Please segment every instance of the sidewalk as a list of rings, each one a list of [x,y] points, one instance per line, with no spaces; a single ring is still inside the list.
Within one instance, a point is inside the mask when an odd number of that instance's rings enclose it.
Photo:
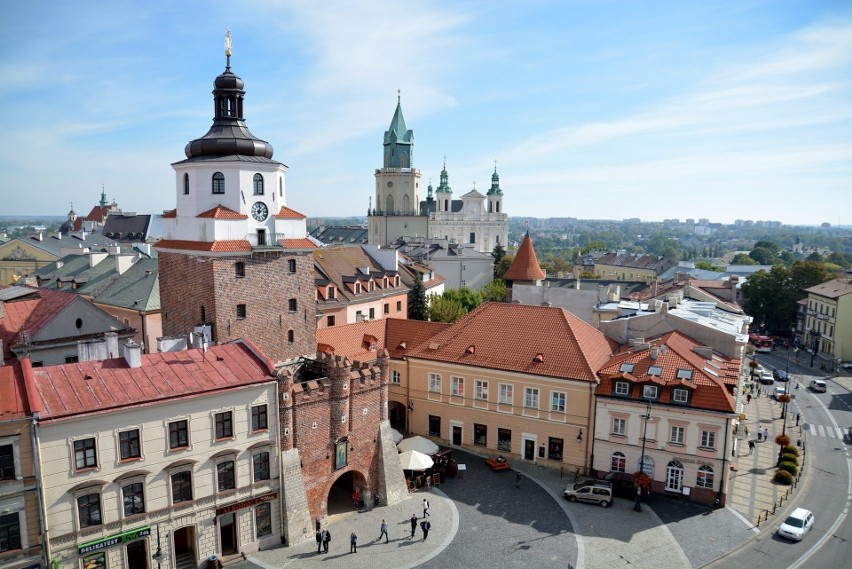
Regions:
[[[752,525],[757,526],[759,517],[763,516],[761,523],[765,523],[765,513],[769,512],[771,521],[773,508],[792,486],[785,486],[772,482],[779,453],[779,447],[774,442],[776,435],[782,434],[783,424],[782,405],[766,393],[774,391],[774,385],[760,385],[762,394],[758,397],[756,388],[750,403],[742,406],[747,418],[740,426],[737,437],[739,442],[735,462],[737,470],[732,477],[727,506],[737,511]],[[788,404],[787,426],[786,433],[790,436],[793,446],[802,436],[801,427],[796,425],[797,408],[795,399]],[[768,429],[768,439],[758,442],[757,429]],[[756,441],[753,454],[749,455],[748,440]],[[795,396],[795,382],[790,382],[791,393]],[[748,436],[744,435],[746,425],[750,431]]]

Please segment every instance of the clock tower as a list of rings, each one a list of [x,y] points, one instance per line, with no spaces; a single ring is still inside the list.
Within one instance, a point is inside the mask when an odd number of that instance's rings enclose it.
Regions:
[[[252,341],[274,361],[284,361],[315,352],[316,305],[313,294],[312,242],[307,237],[305,216],[286,207],[285,176],[288,167],[273,159],[273,146],[250,133],[244,117],[244,81],[231,71],[231,37],[229,31],[225,40],[226,70],[213,81],[214,122],[205,135],[186,144],[185,159],[172,164],[176,175],[176,208],[163,214],[163,238],[158,244],[163,330],[166,335],[186,334],[204,326],[216,343],[243,337]]]

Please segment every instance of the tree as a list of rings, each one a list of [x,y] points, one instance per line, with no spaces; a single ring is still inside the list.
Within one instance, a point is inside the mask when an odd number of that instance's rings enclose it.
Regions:
[[[452,323],[464,316],[466,312],[462,305],[456,300],[442,296],[437,296],[433,298],[428,310],[429,314],[429,319],[434,322],[439,322]]]
[[[797,302],[807,296],[805,289],[830,280],[833,276],[821,263],[804,261],[795,263],[790,269],[780,265],[773,266],[771,272],[761,271],[751,276],[742,286],[743,293],[746,298],[744,308],[747,314],[753,317],[755,324],[770,330],[789,330],[796,320]]]
[[[419,273],[415,273],[415,280],[414,284],[409,292],[408,307],[408,319],[425,321],[428,317],[428,305],[425,288]]]
[[[699,261],[695,263],[695,268],[699,269],[711,271],[718,271],[718,268],[708,261]]]
[[[493,249],[491,255],[494,259],[495,268],[499,263],[502,258],[507,254],[503,246],[498,243]]]
[[[504,255],[499,262],[500,263],[495,263],[494,273],[494,277],[502,279],[505,274],[508,270],[512,263],[514,259],[514,255]]]
[[[505,281],[501,279],[494,279],[493,281],[481,289],[480,292],[483,301],[505,302],[509,302],[508,291]]]
[[[747,254],[743,253],[737,253],[732,259],[730,264],[735,265],[754,265],[759,264],[754,259]]]
[[[774,264],[777,258],[776,254],[771,249],[760,247],[752,250],[749,255],[757,264],[764,265],[770,265]]]
[[[836,251],[829,254],[826,259],[827,262],[832,263],[844,268],[849,267],[849,261],[847,257],[843,252]]]
[[[465,286],[460,288],[448,290],[444,292],[443,297],[458,302],[463,309],[465,314],[470,311],[478,307],[483,301],[482,295],[478,292],[474,292],[469,288]]]
[[[814,251],[804,259],[806,260],[804,261],[815,262],[819,263],[823,262],[823,258],[818,252]]]

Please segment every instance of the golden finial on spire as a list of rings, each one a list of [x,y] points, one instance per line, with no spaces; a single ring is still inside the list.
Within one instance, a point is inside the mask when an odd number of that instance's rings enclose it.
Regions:
[[[225,56],[230,57],[232,53],[232,38],[231,33],[229,27],[226,30],[224,46],[225,48]]]

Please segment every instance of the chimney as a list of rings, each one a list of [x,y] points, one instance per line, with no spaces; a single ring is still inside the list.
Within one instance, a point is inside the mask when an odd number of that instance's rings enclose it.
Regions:
[[[119,357],[119,353],[118,336],[116,332],[106,332],[104,335],[106,343],[107,353],[107,359]]]
[[[124,357],[127,363],[130,368],[139,368],[142,366],[141,357],[141,346],[131,339],[124,345]]]
[[[39,232],[37,238],[38,241],[43,241],[43,232]]]

